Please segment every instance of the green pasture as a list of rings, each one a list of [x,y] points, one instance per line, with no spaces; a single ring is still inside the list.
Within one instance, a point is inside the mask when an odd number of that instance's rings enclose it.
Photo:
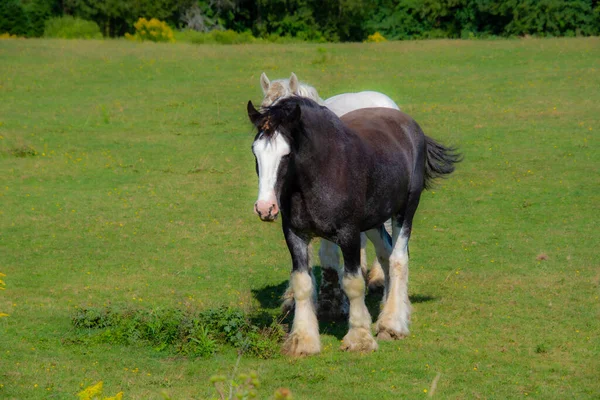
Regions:
[[[268,400],[279,386],[291,389],[295,399],[391,399],[432,397],[459,399],[482,398],[598,398],[600,394],[600,270],[598,260],[600,197],[600,38],[480,41],[421,41],[363,44],[207,46],[135,43],[123,41],[0,40],[0,267],[7,289],[0,292],[0,328],[0,399],[68,399],[102,379],[107,396],[123,390],[125,399],[205,399],[217,396],[208,378],[215,374],[230,374],[237,362],[236,350],[224,346],[211,358],[185,357],[147,345],[83,344],[70,340],[77,334],[70,319],[78,309],[89,307],[202,310],[225,306],[277,314],[278,300],[289,274],[290,261],[279,223],[262,223],[252,212],[258,186],[250,147],[253,135],[245,110],[247,101],[261,102],[259,76],[264,70],[271,79],[287,77],[292,71],[319,90],[323,98],[347,91],[378,90],[388,94],[437,141],[459,146],[465,157],[454,175],[423,195],[411,238],[410,293],[413,303],[411,336],[402,341],[382,342],[374,354],[350,354],[338,350],[346,326],[322,325],[323,354],[303,359],[240,357],[238,372],[256,371],[262,384],[257,397]]]

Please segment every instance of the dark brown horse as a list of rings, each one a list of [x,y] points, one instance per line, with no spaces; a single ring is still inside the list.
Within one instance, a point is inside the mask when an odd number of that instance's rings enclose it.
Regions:
[[[365,304],[365,282],[360,270],[360,233],[365,232],[374,244],[385,273],[385,290],[382,309],[375,328],[379,339],[398,339],[407,335],[410,316],[410,305],[408,295],[408,246],[413,218],[417,209],[421,193],[437,177],[450,174],[460,157],[454,150],[444,147],[425,135],[417,123],[409,116],[397,110],[381,108],[360,109],[347,114],[341,120],[331,111],[306,98],[292,97],[281,101],[259,113],[249,101],[247,114],[258,131],[252,146],[259,180],[259,196],[254,208],[263,221],[273,221],[281,212],[283,231],[292,259],[291,286],[294,294],[295,312],[292,330],[284,346],[284,352],[293,355],[311,354],[320,352],[320,342],[314,301],[315,287],[310,275],[308,245],[312,238],[321,237],[336,243],[341,248],[344,260],[343,289],[350,302],[349,331],[343,339],[342,349],[358,351],[374,351],[378,346],[371,332],[371,318]],[[384,229],[383,223],[391,217],[393,222],[392,238]]]

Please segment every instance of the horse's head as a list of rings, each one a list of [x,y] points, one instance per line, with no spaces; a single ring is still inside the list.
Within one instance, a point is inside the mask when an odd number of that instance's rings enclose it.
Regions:
[[[296,104],[294,108],[268,107],[263,114],[258,112],[250,100],[247,107],[249,119],[258,130],[252,146],[252,151],[255,157],[256,170],[259,180],[259,189],[258,198],[254,206],[255,213],[264,221],[273,221],[279,215],[279,207],[278,200],[287,175],[292,153],[292,131],[300,119],[301,115],[300,106]]]
[[[297,95],[299,84],[296,76],[293,72],[289,79],[282,79],[270,81],[263,71],[260,78],[260,82],[264,97],[260,107],[266,107],[270,106],[283,98],[289,97],[296,94]]]
[[[292,72],[289,79],[282,79],[270,81],[263,71],[260,78],[260,82],[264,97],[260,107],[268,107],[278,102],[279,100],[293,96],[298,96],[310,98],[318,102],[322,101],[320,98],[316,89],[308,85],[300,83],[296,75]]]

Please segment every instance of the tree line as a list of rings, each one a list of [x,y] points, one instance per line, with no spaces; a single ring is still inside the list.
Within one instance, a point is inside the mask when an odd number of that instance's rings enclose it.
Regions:
[[[600,34],[600,0],[0,0],[0,32],[31,37],[42,36],[45,23],[51,17],[69,15],[96,22],[105,37],[117,37],[134,31],[133,25],[140,17],[160,19],[176,29],[191,29],[204,32],[227,29],[239,32],[250,32],[256,37],[266,37],[270,35],[287,36],[313,41],[362,41],[370,34],[378,32],[387,38],[400,40],[434,38],[506,37],[527,35],[544,36],[588,36]]]

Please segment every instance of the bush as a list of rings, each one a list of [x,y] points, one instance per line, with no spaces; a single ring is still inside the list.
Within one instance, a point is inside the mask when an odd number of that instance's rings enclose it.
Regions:
[[[253,43],[257,41],[249,31],[239,33],[231,30],[222,31],[220,30],[214,30],[206,33],[190,30],[178,31],[175,37],[180,41],[196,44],[242,44]]]
[[[66,15],[66,16],[51,18],[45,22],[44,37],[70,39],[101,39],[102,37],[99,27],[95,22],[86,20]]]
[[[40,37],[44,34],[45,24],[46,21],[53,16],[53,9],[52,4],[55,0],[30,0],[24,3],[24,8],[29,20],[29,26],[27,36],[34,37]]]
[[[387,41],[385,37],[380,34],[379,32],[375,32],[374,34],[368,36],[366,42],[371,42],[378,43]]]
[[[175,42],[173,31],[166,23],[154,18],[148,20],[144,18],[139,18],[137,22],[134,25],[136,31],[134,35],[126,34],[125,36],[129,39],[142,41],[163,42]]]
[[[559,0],[506,0],[500,9],[503,14],[510,17],[510,21],[505,27],[505,33],[509,35],[520,35],[529,34],[541,36],[561,36],[590,35],[599,33],[594,28],[594,19],[592,6],[588,0],[573,0],[569,1]]]
[[[0,40],[17,39],[18,37],[17,35],[13,35],[7,32],[0,34]]]
[[[2,0],[0,3],[0,33],[7,33],[15,35],[24,36],[29,32],[30,26],[29,19],[20,1],[18,0]]]

